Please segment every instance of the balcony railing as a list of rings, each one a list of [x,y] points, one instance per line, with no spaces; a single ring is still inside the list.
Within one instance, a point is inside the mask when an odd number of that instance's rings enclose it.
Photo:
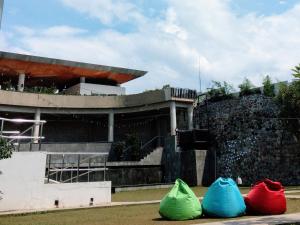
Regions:
[[[197,94],[196,90],[187,89],[179,88],[171,88],[171,97],[180,98],[191,99],[195,99],[197,98]]]

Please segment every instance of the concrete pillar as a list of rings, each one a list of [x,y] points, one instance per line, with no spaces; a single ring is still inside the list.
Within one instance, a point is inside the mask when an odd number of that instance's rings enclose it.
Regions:
[[[26,74],[22,73],[20,75],[19,73],[18,86],[18,91],[23,92],[24,91],[25,79],[25,75]]]
[[[190,105],[188,108],[188,129],[191,130],[194,128],[193,125],[193,105]]]
[[[112,112],[109,113],[108,124],[108,142],[113,142],[114,140],[114,113]]]
[[[40,125],[39,123],[35,123],[33,131],[33,136],[35,137],[34,139],[34,143],[38,143],[39,141],[38,136],[39,138]],[[35,113],[34,120],[38,120],[38,122],[41,118],[41,112],[39,108],[37,108]]]
[[[172,136],[175,135],[176,135],[177,122],[176,115],[176,104],[175,102],[171,102],[170,107],[170,124],[171,130],[170,132]]]
[[[86,80],[85,77],[80,77],[80,83],[85,83]]]

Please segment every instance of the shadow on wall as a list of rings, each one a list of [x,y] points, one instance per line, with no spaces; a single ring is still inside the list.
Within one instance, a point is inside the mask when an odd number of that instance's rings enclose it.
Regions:
[[[175,182],[176,178],[180,178],[184,181],[191,186],[204,185],[208,185],[214,181],[214,161],[210,159],[213,157],[208,151],[204,150],[186,149],[184,150],[178,147],[177,148],[176,140],[175,136],[170,136],[165,139],[165,146],[161,163],[163,168],[163,178],[164,182],[168,183]]]

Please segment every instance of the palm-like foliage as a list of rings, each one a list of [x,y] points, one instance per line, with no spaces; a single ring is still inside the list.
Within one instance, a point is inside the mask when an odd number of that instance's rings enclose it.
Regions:
[[[296,66],[291,70],[293,71],[293,75],[294,77],[299,79],[300,77],[300,64]]]

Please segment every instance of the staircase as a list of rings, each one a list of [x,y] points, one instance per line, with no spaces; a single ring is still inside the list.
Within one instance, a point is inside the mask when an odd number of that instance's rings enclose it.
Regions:
[[[163,150],[163,147],[158,147],[155,149],[150,153],[140,160],[140,161],[143,165],[144,163],[147,164],[151,163],[152,164],[160,164],[161,162]]]
[[[158,149],[163,149],[164,143],[164,137],[160,136],[156,136],[141,146],[140,153],[140,160],[146,159],[148,155],[154,154],[153,156],[154,158],[156,154],[160,154],[159,153],[155,153],[161,151]]]

